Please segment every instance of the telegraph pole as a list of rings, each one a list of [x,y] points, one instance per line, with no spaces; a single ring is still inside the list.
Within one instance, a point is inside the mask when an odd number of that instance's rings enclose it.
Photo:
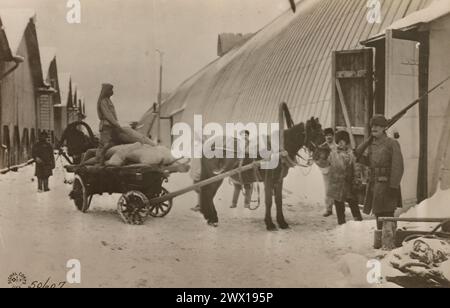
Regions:
[[[160,61],[159,80],[159,90],[158,94],[157,111],[157,142],[158,144],[161,139],[161,114],[162,94],[162,90],[163,84],[162,86],[163,80],[163,59],[164,53],[161,51],[157,49],[156,52],[158,52],[160,57]]]

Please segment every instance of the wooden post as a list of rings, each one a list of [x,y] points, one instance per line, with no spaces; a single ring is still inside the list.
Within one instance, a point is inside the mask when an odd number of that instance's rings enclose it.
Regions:
[[[427,93],[429,89],[429,54],[430,50],[429,35],[429,31],[420,32],[419,67],[419,97],[423,97],[419,104],[419,129],[420,133],[419,140],[420,144],[419,165],[419,170],[417,188],[417,202],[419,203],[427,198],[428,198],[428,101],[429,101]]]
[[[286,103],[281,103],[279,107],[279,150],[280,152],[284,151],[284,133],[285,123],[284,112],[283,105]]]
[[[382,249],[385,250],[392,250],[396,248],[395,242],[395,238],[396,230],[397,226],[395,222],[388,221],[384,221],[386,222],[383,222],[382,237]]]
[[[345,98],[343,94],[342,88],[340,82],[338,78],[336,78],[336,86],[338,93],[339,97],[339,101],[340,101],[343,113],[347,128],[350,138],[352,149],[356,149],[356,142],[353,133],[350,119],[347,107],[345,102]]]

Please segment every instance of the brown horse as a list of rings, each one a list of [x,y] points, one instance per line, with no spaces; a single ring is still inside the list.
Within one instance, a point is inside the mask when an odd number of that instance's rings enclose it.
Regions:
[[[301,149],[305,149],[312,154],[318,146],[324,142],[324,137],[321,125],[317,118],[311,118],[306,124],[302,123],[296,125],[284,131],[284,149],[288,156],[279,155],[277,168],[271,169],[264,169],[260,168],[244,172],[237,177],[238,181],[244,179],[246,183],[255,182],[264,182],[265,190],[265,203],[266,207],[265,216],[266,229],[270,231],[278,229],[273,222],[271,212],[273,197],[275,197],[276,209],[276,217],[278,225],[281,229],[286,229],[290,227],[285,220],[282,207],[282,202],[283,180],[287,176],[289,168],[293,166],[292,162],[296,162],[298,153]],[[201,181],[205,180],[218,175],[218,170],[222,173],[250,163],[256,159],[246,158],[242,159],[236,158],[209,158],[203,157],[201,160]],[[200,194],[200,201],[201,211],[210,226],[218,226],[218,217],[214,202],[214,197],[224,180],[202,187]],[[226,157],[225,152],[223,157]]]

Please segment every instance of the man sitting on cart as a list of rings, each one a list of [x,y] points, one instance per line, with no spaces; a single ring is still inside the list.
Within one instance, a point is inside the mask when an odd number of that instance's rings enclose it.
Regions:
[[[98,116],[100,121],[100,125],[99,129],[100,133],[100,142],[99,147],[97,151],[97,160],[101,165],[105,165],[105,155],[108,149],[115,145],[114,139],[117,134],[121,129],[118,119],[116,111],[114,105],[111,100],[111,98],[114,94],[113,89],[113,85],[109,84],[103,84],[100,95],[98,101],[97,108]]]

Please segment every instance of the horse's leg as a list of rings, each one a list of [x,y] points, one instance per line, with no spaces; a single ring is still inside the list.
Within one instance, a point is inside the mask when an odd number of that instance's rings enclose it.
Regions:
[[[206,221],[207,220],[209,225],[217,226],[219,222],[219,218],[217,215],[216,207],[214,203],[214,198],[223,182],[224,181],[220,181],[209,185],[209,187],[205,197],[206,197],[204,202],[206,202],[208,206],[207,205],[208,213],[207,217],[205,214]]]
[[[202,214],[209,224],[213,224],[218,222],[217,213],[213,201],[216,193],[221,184],[222,183],[212,183],[212,184],[205,186],[200,189],[200,209]],[[213,171],[218,161],[212,160],[213,159],[201,158],[201,181],[206,180],[214,176]]]
[[[276,217],[278,225],[281,229],[288,229],[289,227],[285,220],[283,212],[283,202],[282,198],[283,186],[283,180],[282,180],[275,183],[274,188],[275,199],[276,207]]]
[[[266,172],[266,176],[264,184],[265,184],[265,203],[266,207],[265,214],[265,222],[267,230],[272,231],[277,230],[277,226],[273,223],[271,213],[273,193],[273,181],[271,172],[267,171],[269,172]]]

